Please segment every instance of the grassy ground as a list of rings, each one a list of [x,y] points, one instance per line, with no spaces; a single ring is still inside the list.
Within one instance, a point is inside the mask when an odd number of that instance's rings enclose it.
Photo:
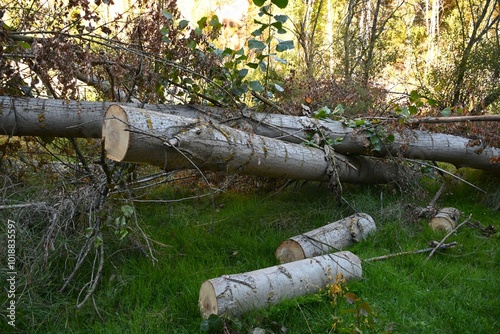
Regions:
[[[349,204],[337,205],[328,191],[314,184],[309,184],[298,189],[288,188],[277,193],[261,192],[246,194],[230,191],[217,196],[213,205],[209,198],[165,204],[139,204],[137,210],[142,226],[153,239],[164,245],[156,244],[158,262],[155,266],[137,250],[124,250],[113,255],[106,264],[103,283],[95,293],[94,302],[90,301],[80,311],[74,310],[78,291],[73,289],[67,294],[60,294],[61,277],[46,278],[46,286],[31,288],[45,291],[44,299],[32,299],[30,291],[20,288],[16,323],[20,332],[43,333],[199,333],[202,322],[197,303],[199,288],[205,280],[227,274],[244,272],[275,265],[274,250],[284,239],[352,214],[356,211],[368,213],[375,219],[378,229],[376,234],[349,249],[363,259],[403,251],[427,248],[430,240],[441,240],[444,234],[431,231],[424,221],[411,223],[405,214],[405,205],[413,203],[426,206],[430,199],[401,193],[390,186],[363,187],[346,187],[344,197]],[[401,256],[383,261],[363,262],[363,279],[342,286],[371,307],[377,318],[375,325],[359,324],[366,332],[431,333],[500,333],[500,234],[486,236],[478,229],[465,226],[447,240],[459,242],[455,248],[437,253],[426,263],[427,254]],[[338,330],[347,330],[357,323],[357,319],[349,310],[353,308],[340,297],[336,305],[324,292],[283,303],[266,310],[259,310],[225,323],[227,332],[248,333],[249,328],[260,327],[271,333],[331,333],[335,322]],[[470,215],[484,225],[492,224],[500,231],[500,214],[492,208],[500,198],[496,190],[498,179],[491,179],[484,183],[494,193],[486,196],[463,184],[453,184],[438,201],[439,206],[454,206],[464,212],[462,220]],[[150,197],[167,199],[185,196],[166,187],[157,189]],[[2,317],[0,332],[10,328]],[[437,188],[430,182],[426,187],[432,195]],[[4,292],[0,299],[4,303]]]

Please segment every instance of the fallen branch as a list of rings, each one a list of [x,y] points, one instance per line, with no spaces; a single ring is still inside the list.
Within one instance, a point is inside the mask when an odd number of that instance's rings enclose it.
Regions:
[[[445,249],[453,247],[458,244],[456,243],[458,242],[454,242],[447,244],[440,243],[442,244],[440,244],[436,241],[431,241],[430,244],[433,247],[417,250],[411,251],[407,251],[390,254],[389,254],[382,256],[375,257],[363,260],[366,262],[370,262],[384,260],[395,257],[405,255],[417,254],[426,253],[434,251],[438,249]]]
[[[34,202],[32,203],[17,204],[5,205],[0,205],[0,210],[8,209],[23,208],[33,206],[45,206],[48,204],[45,202]]]
[[[436,251],[438,249],[443,245],[447,238],[457,231],[459,228],[469,222],[472,215],[472,213],[466,220],[457,226],[442,239],[431,252],[427,258],[425,262],[427,262],[433,255]]]

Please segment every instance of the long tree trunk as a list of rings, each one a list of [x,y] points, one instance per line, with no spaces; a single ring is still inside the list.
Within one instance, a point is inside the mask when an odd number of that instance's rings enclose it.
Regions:
[[[280,178],[322,181],[330,181],[330,171],[336,173],[339,181],[351,183],[386,183],[398,179],[399,168],[396,164],[360,157],[349,157],[334,153],[332,167],[325,157],[325,152],[319,149],[260,136],[202,119],[192,119],[129,107],[113,105],[106,112],[102,133],[106,153],[109,158],[119,161],[151,164],[167,170],[190,169],[198,169],[204,171],[224,171],[232,173]]]
[[[371,150],[367,137],[361,133],[357,133],[340,122],[326,122],[311,118],[271,114],[255,113],[247,109],[236,121],[226,123],[232,126],[264,136],[294,143],[303,143],[311,133],[319,132],[327,138],[342,139],[333,146],[336,152],[346,154],[385,156],[390,155],[406,158],[439,161],[453,164],[457,167],[470,167],[485,170],[500,171],[500,163],[492,163],[500,154],[500,148],[469,145],[469,140],[463,137],[412,130],[406,130],[401,135],[395,134],[395,141],[382,147],[380,151]],[[0,97],[0,135],[71,137],[102,138],[101,126],[105,110],[113,103],[64,101],[58,100]],[[156,105],[129,103],[121,106],[142,108],[153,111],[195,119],[211,117],[213,124],[225,120],[224,109],[195,106],[167,105]]]

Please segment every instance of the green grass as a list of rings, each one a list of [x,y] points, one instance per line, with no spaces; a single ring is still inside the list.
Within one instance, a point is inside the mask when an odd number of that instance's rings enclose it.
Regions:
[[[143,227],[151,237],[166,246],[156,246],[158,262],[155,266],[137,250],[122,250],[107,260],[102,283],[94,295],[96,309],[91,300],[79,311],[75,310],[78,291],[76,286],[65,294],[60,294],[61,277],[46,277],[46,287],[32,286],[29,291],[21,288],[17,311],[18,332],[46,333],[199,333],[202,320],[197,303],[199,288],[203,281],[225,274],[240,273],[275,265],[274,250],[286,238],[323,225],[354,213],[353,209],[372,215],[377,223],[377,233],[348,249],[363,259],[403,251],[427,248],[430,240],[440,240],[444,235],[430,230],[424,221],[411,223],[406,219],[404,205],[412,202],[411,196],[400,194],[389,186],[371,187],[347,187],[344,196],[351,206],[337,204],[327,190],[311,184],[297,190],[289,188],[275,194],[265,193],[242,194],[230,191],[215,197],[215,208],[208,198],[168,204],[139,204],[137,210]],[[500,333],[500,235],[486,237],[478,230],[465,226],[447,240],[459,242],[457,247],[437,253],[426,263],[427,254],[407,255],[381,261],[363,263],[363,279],[347,283],[347,288],[368,303],[379,315],[374,332],[380,332],[392,326],[397,333]],[[265,310],[257,310],[239,318],[242,333],[247,333],[249,328],[258,326],[278,334],[283,326],[290,333],[330,333],[334,315],[342,317],[345,327],[355,319],[340,312],[351,307],[343,302],[334,307],[325,296],[317,294],[285,302]],[[470,215],[484,225],[492,224],[500,230],[500,214],[492,209],[491,201],[498,195],[495,184],[489,181],[484,184],[494,191],[486,196],[464,185],[456,184],[440,199],[439,206],[455,206],[464,212],[462,220]],[[167,188],[155,190],[150,198],[168,199],[180,195]],[[0,333],[7,329],[5,319],[1,319]],[[430,199],[422,197],[420,205],[426,205]],[[83,274],[79,282],[86,282],[89,278]]]

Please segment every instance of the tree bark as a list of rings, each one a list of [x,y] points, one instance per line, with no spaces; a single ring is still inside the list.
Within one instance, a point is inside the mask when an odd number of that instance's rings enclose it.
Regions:
[[[395,134],[395,142],[385,145],[379,153],[370,150],[368,139],[364,135],[355,133],[353,129],[345,126],[340,122],[326,122],[308,117],[300,117],[272,114],[255,113],[246,109],[243,116],[227,124],[259,135],[295,143],[303,143],[311,132],[321,132],[324,136],[342,140],[333,146],[336,152],[346,154],[385,156],[389,155],[407,158],[438,161],[450,163],[458,167],[465,167],[500,172],[500,163],[493,163],[500,155],[500,148],[477,146],[470,146],[467,138],[450,135],[408,130],[400,135]],[[102,138],[101,126],[105,110],[113,103],[97,102],[85,102],[39,99],[0,97],[0,135],[69,137]],[[163,105],[143,105],[136,103],[121,104],[126,107],[136,107],[195,119],[212,117],[214,123],[225,119],[224,109],[199,106]]]
[[[220,315],[238,315],[251,310],[268,307],[284,300],[319,292],[320,288],[325,288],[327,284],[333,283],[337,274],[342,274],[346,280],[360,278],[362,277],[361,260],[351,252],[345,251],[312,258],[240,274],[228,275],[206,281],[201,286],[199,296],[199,305],[202,316],[208,318],[211,314]]]
[[[282,242],[277,248],[275,253],[276,257],[280,263],[285,263],[300,260],[330,253],[333,251],[337,251],[354,243],[365,239],[368,235],[376,230],[376,226],[372,217],[364,213],[358,213],[319,228],[293,237]]]
[[[329,164],[325,157],[325,152],[319,149],[256,135],[212,122],[208,119],[192,119],[129,107],[114,105],[106,111],[102,134],[107,157],[117,161],[151,164],[167,170],[190,169],[198,169],[204,171],[222,171],[241,174],[279,178],[321,181],[331,181],[328,176]],[[399,166],[379,160],[360,157],[349,157],[339,154],[335,154],[334,162],[339,181],[351,183],[387,183],[398,179]]]

